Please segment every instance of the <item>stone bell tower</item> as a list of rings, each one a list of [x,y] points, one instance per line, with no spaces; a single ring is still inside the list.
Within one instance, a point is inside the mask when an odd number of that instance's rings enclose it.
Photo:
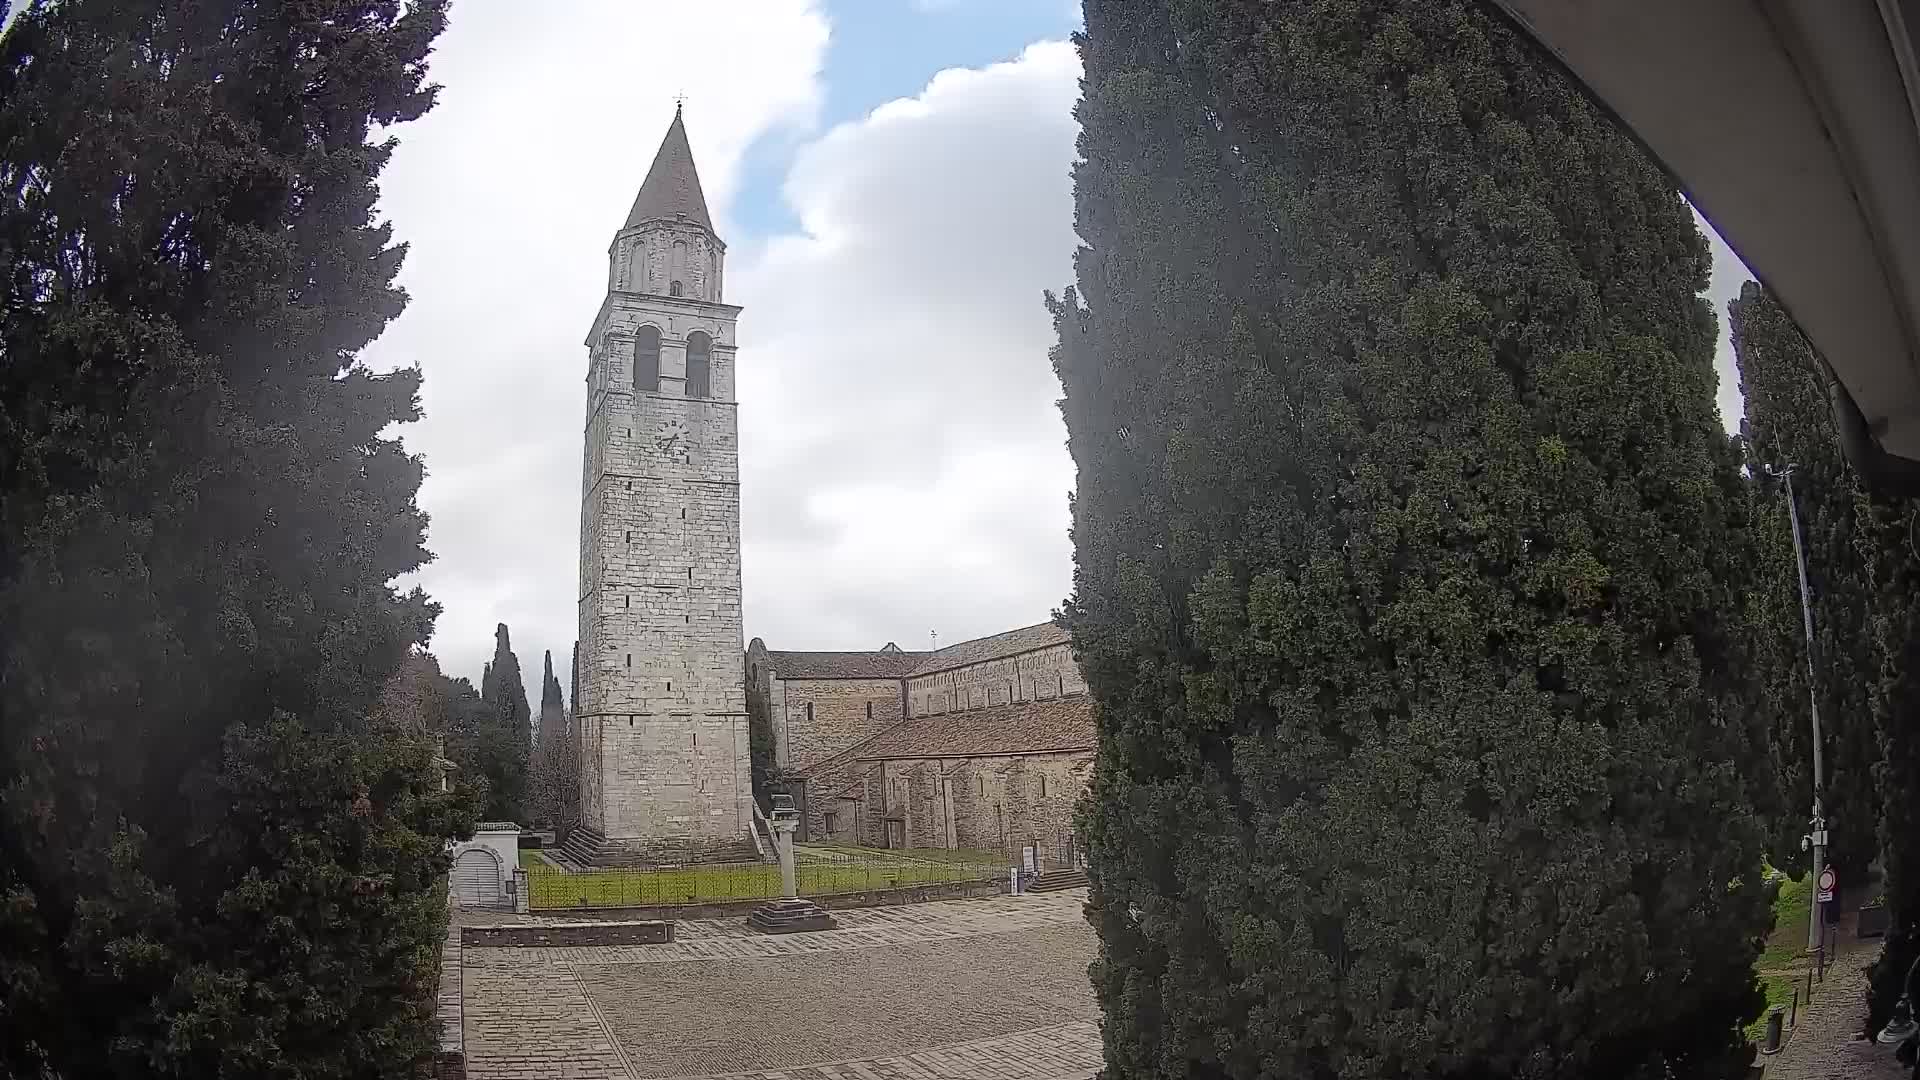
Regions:
[[[579,740],[581,823],[566,847],[580,862],[650,864],[753,855],[748,735],[743,673],[738,436],[735,394],[735,324],[740,308],[723,303],[724,252],[707,210],[682,118],[678,111],[609,253],[608,290],[589,333],[579,572],[579,688],[575,728]]]

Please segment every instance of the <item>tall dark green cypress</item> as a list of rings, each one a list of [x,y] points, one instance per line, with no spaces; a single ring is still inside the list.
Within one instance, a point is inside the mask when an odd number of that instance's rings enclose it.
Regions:
[[[1884,897],[1890,924],[1882,953],[1873,969],[1867,1030],[1874,1033],[1886,1022],[1903,991],[1908,968],[1920,957],[1920,599],[1920,505],[1909,499],[1876,499],[1869,510],[1875,604],[1874,627],[1882,658],[1881,670],[1873,690],[1880,758],[1875,769],[1876,787],[1881,798],[1880,850],[1884,872]]]
[[[1775,756],[1781,767],[1787,809],[1769,854],[1778,867],[1806,868],[1798,841],[1806,831],[1812,793],[1811,734],[1804,623],[1784,484],[1768,473],[1791,465],[1805,551],[1815,633],[1814,664],[1823,734],[1824,798],[1832,842],[1828,857],[1845,881],[1859,883],[1877,852],[1879,801],[1871,770],[1880,756],[1871,697],[1882,662],[1873,628],[1872,537],[1867,505],[1841,449],[1818,360],[1792,320],[1757,283],[1748,282],[1728,309],[1747,417],[1744,429],[1754,477],[1766,494],[1761,541],[1770,554],[1755,588],[1770,597],[1761,645],[1774,723]]]
[[[1091,847],[1106,1069],[1110,1077],[1737,1076],[1751,1058],[1738,1029],[1762,1004],[1750,969],[1768,918],[1748,775],[1764,742],[1740,601],[1752,541],[1735,449],[1717,420],[1707,248],[1679,195],[1623,134],[1481,6],[1461,0],[1088,0],[1076,189],[1079,293],[1054,303],[1069,444],[1077,464],[1075,595],[1064,614],[1096,699],[1100,745],[1083,830]]]
[[[524,743],[532,741],[531,712],[517,656],[512,649],[508,625],[501,623],[496,626],[496,652],[488,666],[483,695],[497,710],[510,730],[518,733]]]
[[[370,721],[384,681],[431,628],[435,606],[390,584],[425,561],[420,465],[389,432],[418,416],[418,370],[375,375],[354,358],[405,306],[394,280],[404,252],[378,218],[377,179],[395,146],[388,133],[432,106],[423,65],[446,16],[443,0],[173,3],[166,0],[63,0],[24,5],[0,38],[0,1076],[402,1076],[433,1043],[433,955],[445,932],[445,841],[462,827],[459,800],[442,795],[425,738]]]

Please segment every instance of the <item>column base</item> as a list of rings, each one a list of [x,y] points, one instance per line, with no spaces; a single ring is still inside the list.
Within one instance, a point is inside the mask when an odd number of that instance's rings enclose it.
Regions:
[[[749,927],[762,933],[781,934],[837,929],[837,925],[829,913],[807,898],[790,897],[772,901],[750,913],[747,920]]]

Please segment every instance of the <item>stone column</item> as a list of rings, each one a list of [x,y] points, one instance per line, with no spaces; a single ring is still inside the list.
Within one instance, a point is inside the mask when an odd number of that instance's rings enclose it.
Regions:
[[[836,924],[829,914],[812,901],[798,897],[794,847],[794,837],[800,820],[790,795],[777,794],[772,797],[773,808],[768,820],[773,836],[781,872],[782,896],[759,907],[748,916],[749,927],[764,933],[787,933],[836,929]]]
[[[798,821],[791,818],[775,818],[770,822],[775,843],[781,873],[783,898],[798,898],[794,850],[794,839]]]

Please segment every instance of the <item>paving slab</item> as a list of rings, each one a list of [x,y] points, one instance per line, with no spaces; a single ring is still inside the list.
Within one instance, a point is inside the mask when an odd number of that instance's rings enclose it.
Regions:
[[[1097,1015],[1086,970],[1096,948],[1079,893],[957,901],[835,912],[841,929],[775,938],[749,933],[741,919],[693,920],[677,925],[675,943],[659,945],[458,949],[461,1026],[468,1076],[478,1080],[662,1080],[693,1077],[753,1077],[774,1080],[1084,1080],[1099,1069]]]

